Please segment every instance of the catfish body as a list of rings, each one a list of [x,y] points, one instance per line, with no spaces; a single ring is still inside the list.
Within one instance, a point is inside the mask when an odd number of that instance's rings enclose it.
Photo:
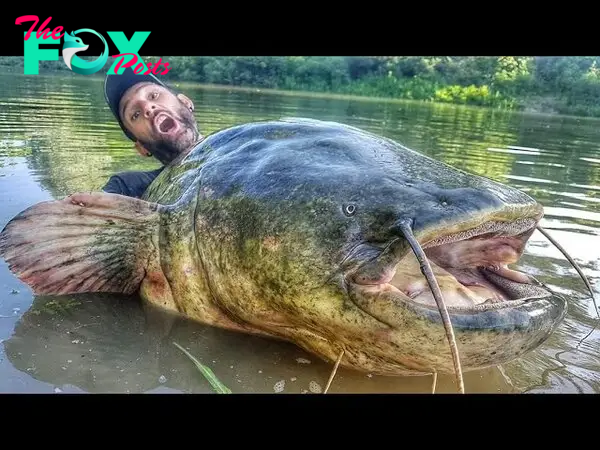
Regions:
[[[453,365],[438,310],[412,300],[401,290],[402,280],[422,276],[415,272],[393,278],[399,267],[414,271],[416,266],[406,263],[409,247],[399,234],[397,224],[408,219],[422,246],[447,244],[459,239],[467,252],[469,239],[486,231],[490,239],[477,248],[491,249],[496,235],[506,235],[507,248],[517,257],[544,210],[530,196],[506,186],[450,167],[389,140],[342,124],[304,119],[291,119],[240,125],[212,134],[184,156],[164,169],[141,200],[105,193],[78,193],[61,200],[36,204],[10,221],[0,236],[0,252],[16,275],[40,295],[94,292],[138,293],[146,301],[205,324],[287,340],[333,363],[344,350],[343,366],[380,374],[453,373]],[[498,364],[513,359],[543,343],[565,315],[565,302],[546,290],[530,288],[537,300],[517,299],[516,303],[452,311],[464,371]],[[448,285],[461,283],[450,275]]]

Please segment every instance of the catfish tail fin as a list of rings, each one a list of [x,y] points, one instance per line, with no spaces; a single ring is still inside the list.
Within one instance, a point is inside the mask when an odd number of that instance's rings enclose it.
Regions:
[[[62,200],[41,202],[21,212],[8,223],[0,234],[0,256],[4,258],[12,272],[22,281],[31,287],[35,294],[55,295],[92,292],[135,293],[144,277],[149,263],[158,256],[158,231],[162,206],[142,200],[109,193],[76,193]]]

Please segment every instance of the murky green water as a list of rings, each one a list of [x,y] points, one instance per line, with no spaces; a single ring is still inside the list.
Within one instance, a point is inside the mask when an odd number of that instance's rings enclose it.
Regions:
[[[233,392],[274,392],[284,379],[283,392],[309,392],[325,385],[332,367],[290,345],[214,329],[146,309],[133,300],[115,296],[33,298],[29,289],[14,277],[1,260],[0,264],[0,392],[211,392],[210,386],[173,342],[178,342],[211,368]],[[547,207],[543,224],[579,263],[600,295],[600,120],[518,114],[452,106],[331,99],[185,87],[185,93],[195,102],[197,118],[204,134],[243,122],[285,116],[301,116],[340,121],[380,133],[457,167],[514,185],[539,199]],[[82,191],[99,189],[112,173],[123,170],[157,167],[151,160],[139,157],[113,120],[102,96],[102,80],[80,76],[58,77],[0,75],[0,229],[20,211],[37,202]],[[540,348],[510,365],[464,375],[467,392],[600,392],[600,331],[595,331],[577,348],[578,343],[597,323],[594,307],[584,285],[562,255],[537,232],[533,237],[521,265],[544,282],[571,297],[569,315],[558,331]],[[384,378],[340,370],[329,392],[428,392],[432,378]],[[455,392],[453,377],[438,378],[439,392]]]

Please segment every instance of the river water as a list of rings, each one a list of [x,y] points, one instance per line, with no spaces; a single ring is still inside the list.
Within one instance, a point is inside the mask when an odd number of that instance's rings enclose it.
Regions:
[[[4,261],[0,261],[0,392],[142,392],[159,393],[214,392],[189,359],[172,343],[177,342],[214,371],[215,375],[235,393],[287,393],[318,392],[325,387],[332,367],[291,345],[210,328],[143,307],[133,299],[109,295],[37,297],[9,271]],[[456,106],[375,100],[337,99],[246,90],[219,89],[182,84],[181,89],[194,101],[196,117],[204,134],[244,122],[292,115],[344,122],[396,139],[406,145],[459,168],[519,187],[542,202],[547,211],[542,224],[571,253],[593,285],[598,298],[600,291],[600,120],[546,115],[522,114]],[[97,190],[116,171],[157,168],[152,159],[139,157],[110,114],[102,94],[102,79],[82,76],[28,76],[0,74],[0,229],[16,214],[35,203],[81,191]],[[465,375],[466,392],[600,393],[600,331],[594,330],[584,342],[579,341],[599,324],[592,300],[580,278],[561,253],[536,231],[519,266],[570,298],[568,316],[555,334],[538,349],[509,364]],[[430,392],[432,377],[390,378],[339,370],[329,392]],[[457,392],[453,377],[438,377],[437,392]]]

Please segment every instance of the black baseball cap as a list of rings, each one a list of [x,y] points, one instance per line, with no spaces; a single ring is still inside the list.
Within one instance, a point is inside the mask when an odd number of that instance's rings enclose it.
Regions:
[[[105,79],[104,89],[105,99],[123,131],[130,140],[135,141],[135,137],[126,129],[119,115],[119,103],[124,93],[132,86],[141,82],[149,82],[157,84],[164,87],[168,87],[151,73],[147,74],[142,73],[136,75],[131,67],[126,67],[122,74],[108,73]]]

